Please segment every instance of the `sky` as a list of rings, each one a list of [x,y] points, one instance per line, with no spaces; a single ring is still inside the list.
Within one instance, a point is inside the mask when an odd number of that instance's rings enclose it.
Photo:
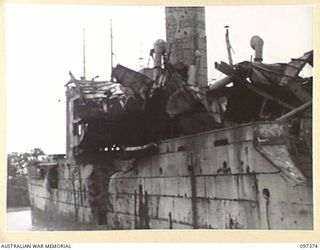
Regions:
[[[113,34],[114,66],[118,63],[135,70],[147,65],[149,51],[157,39],[165,39],[165,6],[98,6],[16,4],[5,4],[5,45],[7,100],[7,152],[25,152],[37,147],[42,148],[46,154],[65,153],[65,84],[70,80],[68,73],[70,69],[77,79],[83,75],[83,29],[85,29],[86,67],[86,78],[90,79],[98,75],[98,80],[109,80],[111,68],[110,63],[110,22],[112,18]],[[264,48],[263,55],[265,63],[288,62],[292,58],[299,57],[304,53],[313,49],[313,7],[308,5],[284,6],[206,6],[206,28],[208,57],[208,79],[218,79],[224,76],[214,69],[214,62],[228,61],[225,40],[225,25],[229,25],[230,41],[234,51],[233,58],[235,63],[250,59],[253,52],[250,46],[250,38],[254,35],[259,35],[264,41]],[[149,66],[153,67],[151,59]]]

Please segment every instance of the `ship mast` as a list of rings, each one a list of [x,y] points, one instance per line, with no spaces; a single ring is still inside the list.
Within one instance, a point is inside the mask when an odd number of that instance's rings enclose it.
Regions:
[[[85,28],[83,28],[83,76],[85,80],[86,78],[86,62],[85,53],[86,55],[85,48]]]
[[[113,65],[113,39],[112,24],[112,19],[110,19],[110,45],[111,61],[111,76],[110,81],[113,82],[114,82],[114,79],[112,75]]]

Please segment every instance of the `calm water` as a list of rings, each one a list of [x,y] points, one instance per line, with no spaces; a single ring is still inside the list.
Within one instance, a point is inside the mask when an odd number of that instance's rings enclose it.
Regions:
[[[9,208],[7,211],[7,231],[30,231],[32,230],[31,217],[31,213],[30,208],[26,207],[22,207],[24,208]]]

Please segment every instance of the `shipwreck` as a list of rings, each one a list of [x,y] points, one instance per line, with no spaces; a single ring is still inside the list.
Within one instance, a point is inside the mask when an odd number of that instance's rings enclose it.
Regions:
[[[312,150],[312,77],[302,77],[298,75],[307,64],[313,66],[313,50],[286,63],[263,64],[263,40],[255,35],[251,40],[251,45],[255,52],[254,60],[233,64],[217,61],[215,68],[226,75],[210,87],[207,83],[207,63],[204,7],[166,7],[166,41],[158,39],[150,52],[155,66],[138,72],[121,65],[114,67],[112,73],[113,81],[102,81],[78,79],[70,72],[70,80],[66,85],[66,155],[53,155],[50,160],[28,166],[30,199],[32,207],[32,221],[35,226],[50,228],[55,230],[166,229],[313,229]]]

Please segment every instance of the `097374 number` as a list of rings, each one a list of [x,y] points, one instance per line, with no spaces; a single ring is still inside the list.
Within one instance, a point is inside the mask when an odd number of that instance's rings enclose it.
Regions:
[[[302,249],[309,249],[318,248],[318,244],[299,244],[299,247]]]

